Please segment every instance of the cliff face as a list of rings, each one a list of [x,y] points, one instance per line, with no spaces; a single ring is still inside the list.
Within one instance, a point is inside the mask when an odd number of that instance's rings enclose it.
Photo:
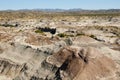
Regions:
[[[21,19],[11,19],[9,20],[5,19],[1,19],[0,24],[0,80],[120,80],[120,16],[112,16],[112,17],[103,15],[105,16],[68,16],[46,17],[42,17],[39,19],[28,19],[30,18],[25,19],[19,18]],[[54,33],[50,33],[54,29]],[[17,26],[13,25],[17,23]]]

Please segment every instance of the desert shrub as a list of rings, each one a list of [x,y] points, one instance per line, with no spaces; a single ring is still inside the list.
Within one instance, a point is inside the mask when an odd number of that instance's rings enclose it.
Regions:
[[[77,33],[76,36],[80,36],[85,35],[84,33]]]
[[[44,32],[40,30],[36,30],[35,33],[42,33]]]
[[[51,34],[55,34],[56,32],[56,28],[48,28],[50,27],[40,28],[40,27],[37,29],[43,32],[50,32]]]
[[[74,35],[67,35],[67,37],[74,37]]]
[[[57,34],[57,36],[61,37],[65,37],[67,35],[63,33],[59,33],[61,34]]]
[[[17,31],[20,32],[22,32],[22,30]]]
[[[90,35],[90,37],[96,39],[96,36],[94,35]]]
[[[0,26],[9,27],[18,27],[16,25],[6,24],[0,24]]]
[[[74,37],[74,35],[68,35],[64,33],[59,33],[61,34],[57,34],[57,36],[62,37],[66,37],[66,38],[70,37]]]

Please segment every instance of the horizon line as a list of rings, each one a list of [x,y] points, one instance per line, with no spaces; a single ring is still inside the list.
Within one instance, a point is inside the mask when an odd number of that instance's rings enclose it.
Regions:
[[[31,9],[27,8],[23,8],[19,9],[0,9],[0,11],[14,11],[27,10],[76,10],[74,9],[83,10],[119,10],[120,8],[114,8],[104,9],[106,8],[102,9],[89,9],[77,8],[70,8],[66,9],[62,8],[35,8]]]

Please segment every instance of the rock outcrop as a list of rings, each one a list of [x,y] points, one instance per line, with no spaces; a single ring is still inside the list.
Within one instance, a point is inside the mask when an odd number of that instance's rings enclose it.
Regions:
[[[113,60],[107,57],[102,54],[97,49],[93,48],[83,48],[79,47],[77,48],[71,47],[73,48],[69,47],[67,47],[62,49],[57,53],[56,53],[53,55],[47,58],[46,61],[50,64],[54,65],[54,66],[58,67],[58,69],[56,73],[56,78],[59,79],[63,80],[67,80],[66,77],[71,79],[72,80],[96,80],[104,77],[113,75],[115,70],[116,69],[115,64]]]

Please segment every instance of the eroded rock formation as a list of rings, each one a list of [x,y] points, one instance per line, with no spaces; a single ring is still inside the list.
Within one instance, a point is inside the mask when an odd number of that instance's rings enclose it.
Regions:
[[[116,69],[114,61],[109,58],[105,56],[100,52],[94,48],[83,48],[77,47],[79,48],[72,48],[69,47],[61,49],[58,53],[56,53],[53,55],[49,57],[48,56],[47,62],[58,67],[58,69],[56,73],[56,77],[57,79],[60,78],[62,80],[67,80],[66,77],[70,78],[72,80],[95,80],[99,79],[103,77],[109,76],[114,74],[115,69]]]
[[[44,17],[32,19],[27,18],[25,19],[22,18],[18,19],[0,19],[0,80],[120,80],[120,17],[119,15],[115,16],[112,16],[112,18],[106,14],[107,15],[101,16],[84,16],[86,15],[80,16],[66,16],[68,15],[60,16],[54,16]],[[11,26],[17,23],[17,27],[13,26]],[[8,24],[5,23],[7,22]],[[4,24],[6,25],[1,25]]]

